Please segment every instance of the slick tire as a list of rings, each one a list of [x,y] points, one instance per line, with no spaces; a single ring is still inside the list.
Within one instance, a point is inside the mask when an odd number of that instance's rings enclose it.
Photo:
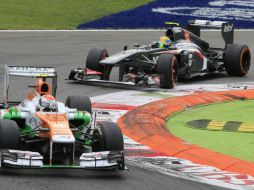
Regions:
[[[75,108],[79,111],[86,111],[90,113],[91,114],[92,114],[92,110],[91,101],[89,97],[87,96],[68,96],[66,102],[66,104],[65,105],[70,108]]]
[[[94,131],[93,136],[93,142],[92,149],[94,152],[105,151],[123,151],[124,147],[123,136],[121,131],[117,124],[112,122],[103,122],[99,123]]]
[[[110,73],[112,69],[112,66],[108,65],[103,65],[99,63],[102,60],[108,57],[108,51],[105,49],[98,48],[94,48],[89,51],[86,62],[86,68],[97,71],[102,73],[101,78],[101,80],[109,80]]]
[[[157,71],[160,76],[160,87],[162,88],[171,89],[175,87],[177,80],[177,69],[178,71],[177,59],[174,55],[170,54],[161,54],[158,59],[157,62]]]
[[[233,76],[237,76],[241,77],[246,75],[248,72],[250,67],[251,61],[251,56],[249,47],[247,45],[237,44],[233,44],[227,48],[224,55],[225,68],[228,75]]]
[[[16,122],[11,120],[7,120],[3,119],[5,120],[0,120],[0,149],[18,149],[18,148],[20,144],[20,131],[18,126]]]

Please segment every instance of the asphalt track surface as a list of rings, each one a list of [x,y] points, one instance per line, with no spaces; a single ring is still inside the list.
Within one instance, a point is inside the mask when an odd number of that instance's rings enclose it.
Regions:
[[[84,67],[85,63],[85,57],[90,49],[94,47],[102,47],[108,49],[109,55],[122,49],[125,44],[130,45],[136,43],[145,44],[159,39],[163,32],[157,31],[153,32],[129,31],[83,31],[77,32],[73,32],[0,32],[0,86],[3,87],[3,83],[4,65],[35,66],[53,66],[57,68],[58,72],[58,100],[65,101],[68,95],[84,95],[93,96],[120,91],[116,86],[112,87],[108,85],[99,86],[75,84],[70,82],[65,81],[71,68]],[[58,190],[67,189],[120,189],[124,190],[133,189],[146,190],[163,189],[172,190],[176,189],[193,190],[199,190],[224,189],[222,188],[208,185],[164,175],[147,170],[128,165],[130,171],[118,172],[85,171],[75,170],[5,170],[0,171],[0,188],[13,190],[20,189],[39,189],[43,190],[50,189]],[[199,78],[184,82],[190,84],[209,83],[216,84],[220,83],[253,81],[254,77],[254,70],[252,65],[251,70],[248,76],[243,78],[229,77],[225,74],[219,74],[203,78]],[[21,99],[27,92],[24,79],[16,78],[12,80],[10,91],[12,100]],[[235,41],[239,43],[247,43],[251,49],[253,55],[254,40],[254,35],[252,31],[245,31],[243,32],[235,32]],[[203,36],[215,45],[224,45],[217,32],[205,32]],[[4,90],[0,90],[1,96]],[[184,84],[180,82],[178,85]]]

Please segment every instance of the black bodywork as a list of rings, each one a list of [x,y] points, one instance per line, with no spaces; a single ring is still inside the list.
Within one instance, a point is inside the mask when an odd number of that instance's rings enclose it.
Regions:
[[[250,65],[250,53],[249,48],[245,45],[233,44],[234,38],[234,26],[232,22],[228,22],[196,20],[191,20],[187,27],[169,26],[171,27],[166,30],[165,35],[170,38],[173,43],[170,47],[159,48],[159,41],[145,46],[135,45],[129,50],[127,46],[120,52],[109,57],[107,51],[108,50],[96,48],[91,50],[88,55],[85,69],[81,68],[81,69],[72,70],[68,79],[82,81],[94,81],[95,78],[101,81],[110,82],[110,74],[113,67],[119,67],[119,81],[124,83],[127,82],[132,82],[136,85],[143,85],[160,84],[161,87],[169,88],[173,88],[176,82],[177,78],[182,78],[186,79],[211,73],[227,71],[229,75],[238,76],[244,76],[248,72]],[[200,38],[200,30],[202,27],[211,28],[220,28],[222,37],[225,43],[224,47],[210,47],[210,44],[204,40]],[[165,69],[169,69],[169,72],[165,72],[159,68],[159,64],[170,64],[169,67],[165,67]],[[163,85],[162,83],[164,75],[170,76],[164,80],[171,80],[169,85]],[[100,72],[96,74],[91,74],[90,70]],[[232,59],[237,60],[235,63],[231,63]],[[164,54],[168,54],[170,55],[166,58]],[[163,62],[167,62],[168,59],[170,63],[161,63]],[[159,59],[162,55],[164,58]]]

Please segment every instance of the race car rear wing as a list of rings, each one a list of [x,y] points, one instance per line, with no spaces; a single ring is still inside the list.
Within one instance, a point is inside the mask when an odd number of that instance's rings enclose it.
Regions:
[[[225,43],[225,47],[226,47],[231,44],[233,44],[234,38],[234,26],[233,22],[216,21],[206,20],[189,20],[188,23],[188,30],[190,31],[199,37],[200,37],[200,29],[203,28],[221,28],[221,31],[222,37]]]
[[[55,68],[53,67],[38,67],[20,66],[9,66],[5,65],[4,92],[4,103],[7,108],[8,106],[8,96],[9,86],[10,76],[28,77],[39,78],[52,78],[52,93],[55,97],[56,93],[57,85],[57,73]]]
[[[6,64],[5,69],[6,74],[13,76],[22,76],[27,77],[44,78],[44,77],[49,78],[55,77],[57,76],[56,69],[52,67],[37,67],[19,66],[7,66]]]

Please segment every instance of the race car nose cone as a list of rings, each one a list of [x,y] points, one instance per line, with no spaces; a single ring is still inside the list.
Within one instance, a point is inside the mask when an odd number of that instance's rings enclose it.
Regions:
[[[53,143],[74,143],[75,141],[75,137],[74,139],[73,135],[61,135],[57,134],[59,135],[53,135],[52,138]]]

